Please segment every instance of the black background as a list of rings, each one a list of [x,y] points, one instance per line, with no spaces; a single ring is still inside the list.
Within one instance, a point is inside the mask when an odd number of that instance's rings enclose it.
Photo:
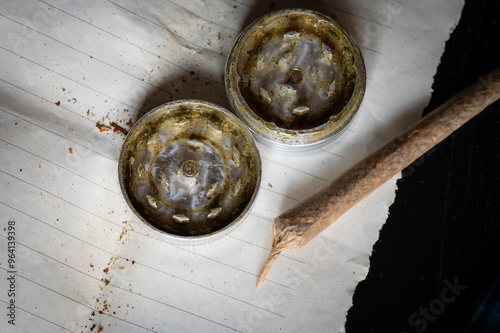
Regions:
[[[464,332],[480,297],[500,272],[500,103],[496,102],[444,141],[434,150],[417,161],[403,172],[403,178],[399,181],[395,203],[390,208],[390,215],[380,234],[380,239],[374,246],[369,273],[366,280],[359,284],[353,299],[353,306],[347,316],[346,332]],[[448,41],[434,80],[432,99],[423,114],[431,111],[461,90],[481,77],[487,80],[487,74],[500,65],[500,0],[466,0],[460,21]],[[442,292],[448,286],[446,281],[464,286],[459,295],[435,316],[430,312],[431,320],[420,317],[413,314],[428,308],[432,301],[442,299]]]

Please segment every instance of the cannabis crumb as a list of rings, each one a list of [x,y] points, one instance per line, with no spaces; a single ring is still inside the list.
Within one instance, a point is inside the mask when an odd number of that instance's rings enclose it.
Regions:
[[[105,124],[96,123],[96,128],[101,132],[106,132],[111,130],[111,127],[104,125]]]
[[[116,123],[114,121],[113,123],[111,123],[112,128],[113,126],[113,132],[118,132],[122,134],[127,135],[128,131]]]

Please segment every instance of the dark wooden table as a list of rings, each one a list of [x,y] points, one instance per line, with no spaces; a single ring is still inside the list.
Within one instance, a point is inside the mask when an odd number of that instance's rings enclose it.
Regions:
[[[435,150],[418,160],[403,172],[403,178],[399,181],[396,199],[390,210],[390,215],[374,247],[370,270],[366,280],[360,283],[354,295],[353,306],[348,314],[346,332],[489,332],[469,323],[482,297],[500,275],[500,102],[491,106],[439,145]],[[448,42],[434,81],[432,98],[424,114],[432,110],[477,79],[488,80],[487,73],[500,65],[500,0],[467,0],[460,20]],[[500,282],[496,291],[500,292]]]

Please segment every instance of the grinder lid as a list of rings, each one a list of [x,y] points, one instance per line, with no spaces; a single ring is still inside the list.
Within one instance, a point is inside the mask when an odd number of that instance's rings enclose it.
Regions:
[[[311,10],[299,9],[285,9],[268,14],[255,21],[242,32],[234,44],[227,60],[225,75],[226,91],[232,108],[236,114],[259,138],[277,148],[309,147],[330,141],[341,133],[357,112],[365,92],[366,74],[362,56],[353,38],[332,18]]]
[[[236,227],[248,212],[254,201],[260,184],[261,174],[261,163],[259,153],[252,136],[243,123],[227,110],[214,104],[197,100],[180,100],[162,105],[149,112],[138,121],[129,132],[123,146],[119,162],[119,176],[121,188],[127,202],[152,235],[177,244],[199,244],[220,238]]]

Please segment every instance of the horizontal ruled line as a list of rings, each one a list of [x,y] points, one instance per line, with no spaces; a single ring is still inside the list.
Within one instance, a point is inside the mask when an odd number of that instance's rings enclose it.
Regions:
[[[285,317],[283,315],[266,309],[232,296],[194,282],[171,273],[160,270],[136,260],[134,260],[136,265],[138,265],[165,275],[175,277],[175,278],[190,284],[220,295],[262,310],[281,317]],[[5,203],[0,202],[1,204],[18,212],[53,229],[92,247],[117,258],[130,261],[130,258],[126,258],[117,254],[107,250],[62,230],[44,221]],[[46,255],[22,243],[16,243],[22,245],[27,248],[46,256]],[[86,273],[79,271],[82,273],[100,281],[100,280]],[[61,262],[59,262],[71,268],[73,267]],[[224,264],[226,266],[233,268],[235,267]],[[127,289],[122,289],[128,292],[131,292]],[[0,236],[5,237],[1,233]],[[57,261],[56,259],[49,257],[50,258]],[[194,254],[199,256],[197,253],[193,253]],[[76,268],[72,268],[74,269],[78,271]],[[118,288],[122,287],[116,286]],[[209,258],[203,257],[209,259]]]
[[[5,171],[0,169],[0,172],[5,174],[37,189],[70,205],[90,215],[107,222],[120,228],[122,227],[121,225],[94,213],[67,200],[38,186],[35,185],[23,179],[13,175]]]
[[[62,201],[95,217],[99,219],[103,220],[120,228],[122,227],[121,225],[105,218],[92,212],[69,201],[40,187],[39,187],[24,180],[5,171],[0,169],[0,172],[5,174],[9,176],[48,194]],[[179,249],[189,252],[196,255],[219,263],[220,264],[245,273],[254,276],[258,276],[258,275],[224,263],[218,261],[212,258],[206,257],[194,252],[188,250],[183,248]],[[292,290],[295,290],[290,287],[271,280],[267,280],[270,282]],[[139,232],[132,229],[132,232],[142,236],[149,237],[148,235]],[[296,201],[299,200],[291,198]]]
[[[108,285],[139,297],[147,299],[154,302],[188,314],[224,327],[228,328],[232,330],[239,331],[234,328],[210,319],[195,313],[164,302],[159,300],[130,290],[112,283],[109,283]],[[96,281],[101,282],[101,279],[100,279],[80,270],[50,256],[42,252],[32,248],[22,243],[17,243],[25,248],[30,250],[72,270],[78,273],[88,277]],[[25,277],[18,275],[18,276],[34,283],[40,286],[56,293],[62,296],[88,308],[92,310],[98,311],[99,310],[87,305],[82,303],[76,300],[62,294],[44,285],[35,282],[30,280]],[[267,312],[283,317],[285,317],[281,315],[273,312],[260,307],[256,307]],[[107,315],[116,319],[123,320],[118,317],[105,313]],[[256,306],[245,302],[247,305]],[[0,237],[4,238],[6,237],[0,234]],[[133,325],[137,326],[142,327],[142,326],[135,324]],[[212,291],[212,290],[207,288],[207,290]],[[174,277],[179,279],[179,277]],[[128,323],[132,323],[130,322],[126,321]]]
[[[122,194],[114,191],[96,182],[86,178],[76,172],[73,171],[67,168],[47,159],[34,153],[20,147],[14,144],[4,140],[0,138],[0,141],[12,146],[22,151],[53,165],[80,178],[93,184],[99,187],[116,195],[121,196]]]
[[[25,61],[27,61],[40,67],[46,70],[56,74],[64,78],[85,88],[94,92],[102,95],[123,105],[128,108],[133,109],[139,112],[140,110],[109,95],[102,92],[82,83],[81,82],[63,74],[56,71],[39,63],[28,58],[27,57],[14,52],[1,46],[0,48],[8,52],[21,58]],[[93,120],[86,118],[82,115],[60,105],[59,107],[77,115],[88,121],[94,122]],[[47,101],[54,103],[54,101]],[[3,80],[1,81],[8,82]]]
[[[54,322],[35,314],[29,311],[28,311],[22,307],[21,307],[18,305],[16,305],[16,309],[18,309],[35,317],[62,329],[68,332],[74,332]],[[8,305],[9,304],[8,302],[1,299],[0,300],[0,301]]]
[[[69,300],[87,308],[88,309],[99,313],[99,310],[89,305],[83,303],[62,293],[55,290],[47,286],[32,280],[28,278],[21,275],[17,275],[17,277],[36,285]],[[133,322],[124,320],[116,316],[103,312],[103,316],[104,315],[120,320],[130,325],[145,329],[151,332],[157,332],[140,325]],[[48,256],[43,255],[61,264],[64,264]],[[63,328],[62,326],[52,323],[58,326]],[[37,251],[36,251],[38,254],[43,254]],[[81,271],[78,272],[82,273]]]
[[[215,22],[207,20],[199,15],[180,5],[176,3],[171,0],[167,0],[167,1],[180,8],[208,23],[210,23],[221,27],[235,32],[238,32],[238,30],[231,28]]]
[[[293,170],[312,177],[320,180],[326,182],[328,182],[328,180],[326,179],[304,171],[287,165],[281,163],[270,159],[269,158],[261,157],[262,160],[265,160],[275,164],[277,164],[283,167]]]
[[[0,111],[2,111],[10,115],[35,126],[48,132],[62,139],[64,139],[85,149],[103,157],[109,160],[114,162],[118,162],[118,161],[111,158],[110,157],[99,152],[87,147],[84,145],[76,141],[70,139],[62,135],[42,126],[31,121],[16,114],[10,112],[4,109],[0,108]],[[1,79],[0,79],[0,81],[11,84]],[[24,90],[22,90],[28,93],[30,93]],[[13,86],[17,88],[19,87]],[[37,95],[32,94],[35,96]]]
[[[106,0],[110,3],[121,9],[138,17],[149,23],[154,25],[166,31],[171,34],[175,35],[176,37],[193,46],[200,49],[205,50],[218,56],[227,57],[227,52],[218,52],[211,49],[206,48],[200,45],[198,45],[186,39],[178,34],[163,26],[155,22],[128,9],[123,6],[116,3],[110,0]],[[236,30],[230,29],[231,30],[235,31]],[[212,23],[214,22],[209,22]]]
[[[127,40],[104,29],[90,23],[72,14],[41,0],[38,1],[45,4],[63,13],[80,21],[101,31],[123,42],[133,46],[141,50],[161,59],[175,67],[187,73],[191,73],[191,69],[187,69],[153,52],[142,47]],[[207,81],[215,83],[220,85],[224,85],[224,83],[213,79],[196,74],[198,77]]]
[[[393,29],[390,26],[386,25],[369,18],[354,13],[350,11],[339,8],[335,6],[333,6],[318,0],[313,0],[313,1],[333,9],[361,19],[365,21],[370,22],[389,29]]]
[[[29,29],[43,36],[79,53],[100,63],[113,69],[129,76],[137,80],[154,88],[162,91],[166,93],[171,95],[172,94],[168,91],[141,78],[121,69],[96,57],[91,55],[68,44],[50,36],[22,23],[0,13],[0,15],[20,25],[24,28]],[[105,95],[101,93],[103,96]]]
[[[269,251],[272,249],[262,246],[258,245],[248,241],[229,235],[229,237],[241,242],[260,248],[267,251]],[[282,253],[283,254],[280,254],[281,257],[285,257],[291,260],[298,262],[302,264],[304,264],[306,263],[302,261]]]

